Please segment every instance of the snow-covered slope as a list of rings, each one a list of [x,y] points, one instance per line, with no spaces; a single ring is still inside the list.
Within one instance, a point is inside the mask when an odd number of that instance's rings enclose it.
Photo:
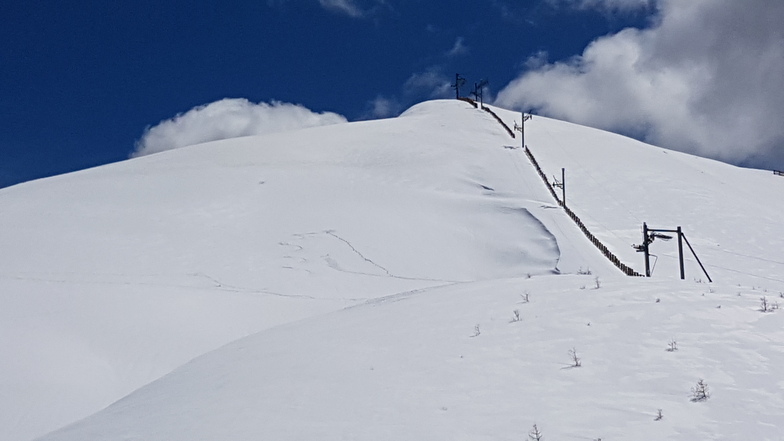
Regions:
[[[458,282],[554,272],[560,256],[555,238],[515,197],[520,194],[515,167],[525,167],[524,159],[503,148],[504,139],[495,122],[467,110],[464,103],[428,103],[395,120],[338,125],[269,136],[230,140],[178,150],[12,187],[0,191],[0,336],[0,439],[23,439],[44,433],[96,411],[198,355],[244,335],[381,296]],[[527,197],[547,198],[536,181]]]
[[[655,229],[674,229],[680,225],[712,279],[749,284],[784,284],[784,236],[780,233],[784,220],[784,178],[767,171],[746,169],[649,145],[615,134],[537,116],[526,123],[526,143],[532,150],[545,173],[560,180],[562,167],[566,169],[567,203],[581,218],[592,232],[615,251],[622,260],[631,264],[640,272],[644,272],[643,258],[629,245],[642,243],[642,222]],[[668,242],[655,242],[650,250],[660,258],[653,274],[659,277],[678,277],[677,244],[675,240]],[[707,279],[685,245],[687,256],[686,273],[689,279]],[[521,120],[521,114],[497,109],[500,116],[511,125]]]
[[[747,288],[720,287],[714,293],[705,285],[622,278],[601,281],[597,290],[592,277],[570,275],[483,281],[404,294],[253,335],[197,359],[86,420],[43,438],[47,440],[317,440],[522,440],[536,423],[547,439],[660,440],[734,439],[781,440],[784,391],[778,367],[784,362],[783,312],[764,314],[755,310],[759,293]],[[708,384],[709,400],[692,403],[690,390],[701,378]],[[569,350],[574,349],[582,366],[574,368]],[[678,351],[666,351],[674,341]],[[519,311],[520,321],[514,321],[514,311]],[[664,418],[655,421],[660,408]]]
[[[526,141],[548,175],[567,167],[567,203],[624,262],[642,271],[642,257],[629,246],[639,242],[642,221],[656,228],[682,226],[716,283],[708,286],[690,259],[685,283],[676,279],[673,243],[656,242],[651,249],[660,256],[653,279],[626,278],[601,255],[554,202],[526,157],[491,115],[457,100],[420,103],[399,118],[332,126],[204,144],[0,190],[0,241],[7,252],[0,257],[0,439],[29,439],[71,423],[42,440],[341,439],[523,439],[535,422],[550,439],[781,439],[777,416],[784,413],[784,382],[774,371],[784,360],[784,313],[756,311],[763,296],[772,304],[784,289],[781,238],[764,235],[781,224],[776,215],[784,209],[784,179],[660,149],[604,132],[537,117],[526,123]],[[714,394],[707,402],[691,403],[689,388],[704,377]],[[569,369],[571,348],[576,349],[584,365]],[[512,126],[519,114],[495,109]],[[664,351],[676,339],[679,351]]]

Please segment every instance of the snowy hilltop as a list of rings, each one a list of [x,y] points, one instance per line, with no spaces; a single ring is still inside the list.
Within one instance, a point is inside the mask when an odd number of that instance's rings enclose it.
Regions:
[[[461,100],[424,102],[391,119],[331,125],[195,145],[0,190],[0,386],[0,439],[19,440],[483,440],[567,439],[606,440],[783,439],[784,382],[777,370],[784,362],[784,280],[784,239],[779,233],[784,205],[784,178],[766,171],[745,169],[644,144],[622,136],[538,116],[524,122],[526,153],[521,144],[522,114],[496,108],[485,111]],[[659,237],[650,245],[652,278],[626,276],[618,263],[644,274],[642,224],[662,229],[681,227],[704,267],[687,251],[680,281],[677,241]],[[562,197],[563,168],[568,213],[553,196]]]

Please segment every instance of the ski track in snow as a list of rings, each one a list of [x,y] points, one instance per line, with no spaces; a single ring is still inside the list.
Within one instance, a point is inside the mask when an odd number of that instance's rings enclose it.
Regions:
[[[326,230],[325,234],[329,235],[341,241],[351,248],[352,251],[365,261],[378,268],[382,270],[387,276],[392,277],[398,277],[392,275],[389,270],[370,259],[365,256],[358,250],[346,239],[337,235],[333,230]]]
[[[413,281],[434,282],[441,282],[449,284],[456,283],[465,283],[460,281],[454,281],[437,279],[425,278],[409,277],[393,274],[387,269],[364,255],[352,245],[349,241],[342,237],[337,235],[334,231],[329,230],[324,233],[335,238],[346,244],[354,253],[368,263],[382,270],[386,274],[382,276],[396,279]],[[332,264],[331,267],[339,271],[354,274],[378,277],[378,274],[351,271],[340,268],[335,260],[331,260]],[[325,258],[329,258],[328,254]]]

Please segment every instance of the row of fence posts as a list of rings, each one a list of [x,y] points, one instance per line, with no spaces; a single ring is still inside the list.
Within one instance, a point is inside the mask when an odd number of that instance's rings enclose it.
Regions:
[[[553,197],[586,236],[602,253],[611,262],[625,274],[629,276],[639,277],[643,277],[643,275],[635,271],[630,267],[622,262],[601,241],[592,234],[581,220],[571,209],[564,205],[564,203],[558,196],[555,190],[530,150],[526,145],[525,152],[530,161],[535,168]],[[515,134],[501,118],[496,115],[492,110],[485,106],[482,106],[482,110],[488,111],[505,129],[512,138],[515,138]],[[460,97],[460,100],[467,102],[477,108],[479,107],[473,99]]]
[[[635,271],[630,267],[622,262],[602,242],[591,233],[582,221],[569,207],[565,206],[562,200],[558,197],[556,192],[538,163],[529,147],[525,145],[525,153],[535,168],[553,197],[591,242],[601,251],[604,256],[625,274],[629,276],[642,277],[643,275]]]
[[[485,106],[481,106],[481,109],[487,112],[494,117],[494,119],[502,125],[507,132],[512,138],[516,138],[515,134],[501,118],[493,111],[489,107]],[[460,97],[459,100],[466,102],[470,104],[475,108],[479,108],[479,104],[474,100],[470,98],[466,97]]]
[[[458,100],[466,102],[470,104],[475,108],[478,108],[478,104],[472,99],[467,97],[459,97]]]

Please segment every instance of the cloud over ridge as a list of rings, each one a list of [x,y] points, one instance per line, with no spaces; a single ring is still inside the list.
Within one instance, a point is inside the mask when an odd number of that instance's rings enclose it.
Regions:
[[[301,105],[274,101],[269,103],[261,102],[257,104],[242,98],[226,98],[204,105],[198,106],[186,112],[147,128],[137,143],[131,157],[137,157],[210,141],[279,132],[303,128],[348,122],[342,115],[330,112],[316,113]]]
[[[656,0],[657,15],[649,28],[641,29],[631,28],[594,40],[580,56],[552,63],[532,61],[525,72],[499,92],[497,103],[502,106],[537,110],[543,114],[634,136],[658,145],[738,164],[766,168],[784,168],[784,125],[780,122],[784,111],[784,89],[780,86],[784,73],[784,3],[779,0],[755,0],[742,2],[703,0]],[[577,6],[593,5],[597,7],[645,5],[646,1],[626,0],[574,0]]]

